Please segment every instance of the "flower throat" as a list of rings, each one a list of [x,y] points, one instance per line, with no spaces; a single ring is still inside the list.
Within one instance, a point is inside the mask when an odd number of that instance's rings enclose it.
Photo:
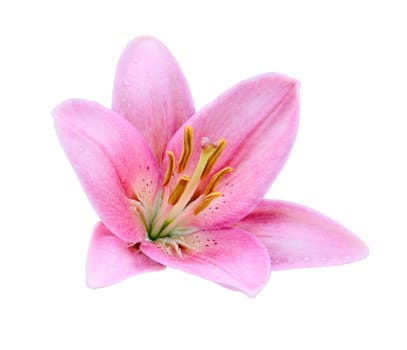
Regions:
[[[222,178],[233,170],[231,167],[225,167],[213,174],[209,181],[206,181],[215,164],[225,147],[226,143],[224,139],[220,139],[215,142],[206,137],[201,139],[201,150],[199,158],[195,167],[190,174],[185,173],[192,151],[192,146],[193,138],[191,125],[184,128],[184,136],[182,153],[177,163],[173,151],[167,151],[168,162],[162,184],[162,189],[156,197],[152,210],[148,210],[140,201],[135,201],[137,211],[142,217],[150,240],[156,240],[161,238],[179,236],[189,234],[197,230],[197,228],[187,226],[194,216],[198,215],[209,206],[211,202],[223,194],[215,190]]]

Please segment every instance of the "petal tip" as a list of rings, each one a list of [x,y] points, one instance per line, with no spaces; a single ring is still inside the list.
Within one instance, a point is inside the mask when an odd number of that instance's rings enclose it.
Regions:
[[[353,258],[354,256],[354,261],[360,260],[364,259],[368,257],[370,253],[370,250],[368,246],[364,241],[359,238],[355,236],[356,237],[356,241],[353,248],[352,252]]]
[[[242,291],[248,298],[253,299],[264,289],[269,280],[269,276],[267,279],[261,287],[254,290],[249,290],[251,291],[245,290],[247,291]],[[271,266],[270,269],[271,271]],[[270,274],[269,275],[270,277]]]
[[[300,90],[301,84],[299,80],[293,78],[283,74],[277,73],[266,73],[255,78],[261,80],[265,80],[270,87],[275,87],[285,95],[285,101],[292,104],[296,109],[297,113],[296,114],[298,120],[298,115],[300,95]]]
[[[51,110],[51,116],[56,120],[67,116],[73,111],[80,108],[82,106],[86,107],[87,104],[92,104],[96,105],[96,103],[79,99],[74,98],[70,99],[69,99],[62,102],[56,106]]]
[[[268,79],[274,83],[274,84],[277,82],[283,86],[288,87],[286,88],[291,88],[296,91],[299,90],[299,89],[301,85],[300,81],[296,79],[281,73],[269,72],[271,73],[266,73],[259,76],[259,78],[263,78]]]
[[[160,50],[164,48],[167,52],[168,51],[167,47],[159,40],[153,36],[149,36],[145,35],[147,36],[140,36],[133,39],[129,42],[124,50],[124,53],[129,51],[136,50],[140,50],[144,52],[149,52],[157,50],[157,49]]]
[[[55,119],[56,119],[61,115],[61,111],[65,108],[67,107],[67,106],[71,101],[72,100],[67,100],[60,103],[51,110],[51,116]]]
[[[85,278],[86,286],[90,289],[99,289],[107,286],[111,284],[115,283],[115,281],[112,281],[109,283],[102,279],[100,274],[95,271],[95,268],[90,265],[92,265],[90,261],[89,260],[89,255],[86,263],[85,272],[86,277]]]
[[[98,289],[103,287],[101,286],[97,283],[89,278],[88,277],[87,275],[86,280],[86,286],[90,289]]]
[[[158,39],[153,36],[149,35],[142,35],[132,39],[129,43],[130,46],[133,43],[149,43],[158,44],[156,43],[162,44],[162,42]]]
[[[338,260],[338,265],[342,264],[346,264],[358,261],[364,259],[368,257],[370,252],[368,246],[362,239],[357,236],[352,232],[344,228],[342,239],[343,248],[342,255],[342,261]]]

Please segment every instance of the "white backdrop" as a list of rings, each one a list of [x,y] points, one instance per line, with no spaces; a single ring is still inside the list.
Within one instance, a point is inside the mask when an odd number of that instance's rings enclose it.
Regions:
[[[0,157],[1,161],[0,312],[0,349],[238,349],[350,349],[367,348],[406,349],[407,302],[406,273],[407,226],[406,221],[406,140],[407,96],[406,12],[401,1],[201,1],[5,1],[0,3]],[[231,85],[259,73],[277,71],[301,80],[301,119],[298,137],[289,160],[267,197],[299,202],[321,211],[347,226],[368,243],[371,253],[368,259],[347,266],[273,273],[268,285],[254,300],[196,277],[172,270],[138,276],[108,288],[94,291],[86,288],[84,271],[86,252],[91,230],[97,219],[57,141],[49,111],[62,100],[77,97],[98,101],[109,107],[116,62],[128,40],[143,34],[155,35],[166,44],[178,60],[189,82],[198,109]]]

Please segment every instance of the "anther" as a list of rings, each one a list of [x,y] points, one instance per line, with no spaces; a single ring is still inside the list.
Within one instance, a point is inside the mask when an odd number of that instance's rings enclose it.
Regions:
[[[195,208],[194,213],[196,215],[198,214],[206,208],[207,208],[212,201],[222,195],[221,192],[213,192],[209,194],[204,196],[200,204]]]
[[[223,177],[225,175],[233,171],[233,168],[229,167],[225,167],[212,176],[207,187],[206,186],[205,193],[203,194],[207,195],[213,192],[220,181]]]
[[[163,186],[166,186],[170,182],[171,176],[173,172],[174,168],[175,159],[174,155],[172,151],[167,151],[168,160],[168,164],[164,177]]]
[[[212,168],[222,152],[226,144],[226,142],[224,139],[220,139],[217,143],[216,147],[213,152],[209,158],[201,175],[201,179],[204,179],[210,172]]]
[[[168,202],[169,204],[174,205],[178,202],[184,192],[187,185],[190,180],[191,179],[187,176],[185,175],[181,177],[174,189],[169,197]]]
[[[184,142],[181,156],[178,163],[178,173],[180,173],[185,170],[188,161],[191,154],[192,148],[192,128],[191,126],[187,126],[184,130]]]

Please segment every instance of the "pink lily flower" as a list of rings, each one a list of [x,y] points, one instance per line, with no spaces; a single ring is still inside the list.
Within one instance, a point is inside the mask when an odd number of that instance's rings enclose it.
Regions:
[[[58,137],[90,201],[101,220],[94,229],[90,243],[86,269],[88,286],[94,288],[106,286],[139,273],[162,270],[167,266],[200,276],[224,286],[254,296],[264,287],[272,270],[343,264],[366,257],[369,251],[363,242],[344,227],[315,211],[293,203],[262,199],[284,164],[293,145],[298,124],[299,100],[297,81],[279,74],[265,74],[244,81],[231,88],[201,110],[195,112],[189,88],[175,59],[164,45],[154,38],[143,37],[133,40],[124,50],[117,67],[111,110],[93,102],[75,99],[63,102],[53,112]]]

